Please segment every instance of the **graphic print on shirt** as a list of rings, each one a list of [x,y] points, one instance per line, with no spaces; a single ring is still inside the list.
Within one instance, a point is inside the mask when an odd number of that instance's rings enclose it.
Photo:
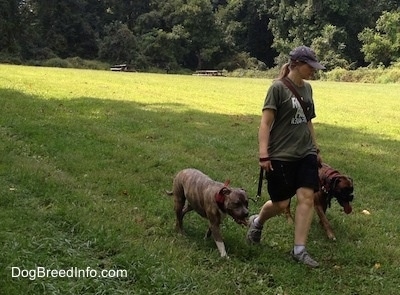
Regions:
[[[294,125],[300,124],[302,123],[306,123],[307,121],[306,117],[300,103],[299,102],[296,97],[291,97],[293,109],[297,110],[296,111],[295,117],[291,119],[291,124]]]

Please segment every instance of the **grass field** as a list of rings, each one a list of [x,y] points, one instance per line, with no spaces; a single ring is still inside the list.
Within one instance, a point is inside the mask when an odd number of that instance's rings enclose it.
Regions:
[[[336,243],[327,239],[315,215],[309,238],[308,249],[321,265],[319,269],[309,269],[292,261],[288,253],[292,248],[293,229],[282,216],[272,219],[265,225],[261,246],[250,246],[244,241],[246,230],[227,217],[222,229],[230,260],[221,259],[212,240],[202,240],[208,224],[195,213],[186,216],[184,225],[188,236],[180,236],[174,232],[173,201],[163,192],[171,187],[174,174],[182,168],[196,167],[220,182],[230,178],[232,186],[245,188],[251,197],[256,195],[258,173],[257,134],[261,108],[270,80],[128,73],[0,65],[0,294],[314,294],[398,294],[400,287],[400,180],[399,84],[359,84],[312,81],[317,114],[315,128],[324,161],[353,178],[355,183],[355,197],[352,214],[346,216],[335,201],[327,212],[337,237]],[[261,201],[250,203],[250,213],[256,213],[267,198],[265,189]],[[98,277],[104,269],[109,277]],[[71,275],[73,269],[81,276]],[[371,215],[362,214],[367,209]]]

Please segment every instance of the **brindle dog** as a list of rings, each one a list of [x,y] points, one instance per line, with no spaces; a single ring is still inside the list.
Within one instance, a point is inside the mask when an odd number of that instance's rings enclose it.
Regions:
[[[353,192],[354,189],[353,184],[353,180],[348,176],[342,174],[328,165],[323,163],[319,169],[320,190],[314,195],[314,208],[320,220],[320,223],[324,228],[329,239],[336,240],[333,230],[327,218],[326,213],[327,208],[331,206],[331,201],[334,197],[343,208],[345,213],[349,215],[352,211],[351,203],[354,197]],[[289,222],[293,223],[293,218],[290,211],[290,203],[288,207],[285,211],[285,215]]]
[[[223,183],[215,181],[200,171],[195,169],[184,169],[177,174],[174,179],[172,192],[166,192],[170,195],[174,195],[174,207],[176,215],[176,230],[183,233],[183,217],[188,212],[194,210],[209,221],[209,227],[205,237],[213,236],[221,257],[227,257],[227,254],[220,230],[220,225],[225,215],[228,214],[239,224],[247,225],[247,218],[249,213],[248,208],[248,197],[246,193],[243,189],[229,187],[229,181]]]

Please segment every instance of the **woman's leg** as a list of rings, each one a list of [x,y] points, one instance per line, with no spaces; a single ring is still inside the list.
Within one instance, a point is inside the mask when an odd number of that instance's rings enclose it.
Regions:
[[[289,205],[290,198],[286,200],[277,202],[273,202],[270,200],[265,203],[261,209],[257,219],[257,221],[260,225],[264,224],[266,220],[279,214],[283,213],[284,209]]]
[[[262,230],[263,228],[263,224],[270,218],[282,213],[284,209],[288,206],[290,199],[285,200],[277,202],[273,202],[270,200],[265,203],[261,209],[259,214],[251,216],[249,220],[249,229],[247,233],[247,240],[250,242],[255,244],[260,243]]]
[[[298,203],[296,208],[295,219],[294,250],[293,248],[292,254],[293,258],[297,261],[307,265],[311,267],[317,267],[319,266],[318,262],[311,257],[306,250],[306,244],[312,220],[313,216],[314,196],[314,190],[309,188],[299,188],[296,193],[298,198]]]
[[[314,190],[309,188],[299,188],[296,193],[297,197],[297,205],[295,215],[295,237],[294,239],[295,245],[306,245],[307,240],[312,220],[313,216],[314,198]]]

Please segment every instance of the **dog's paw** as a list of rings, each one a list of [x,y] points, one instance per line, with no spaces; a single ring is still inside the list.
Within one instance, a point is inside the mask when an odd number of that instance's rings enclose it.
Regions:
[[[226,254],[221,254],[221,258],[225,259],[230,260],[230,257],[225,253]]]
[[[336,238],[334,234],[332,233],[327,233],[328,239],[333,240],[331,241],[336,241]]]

